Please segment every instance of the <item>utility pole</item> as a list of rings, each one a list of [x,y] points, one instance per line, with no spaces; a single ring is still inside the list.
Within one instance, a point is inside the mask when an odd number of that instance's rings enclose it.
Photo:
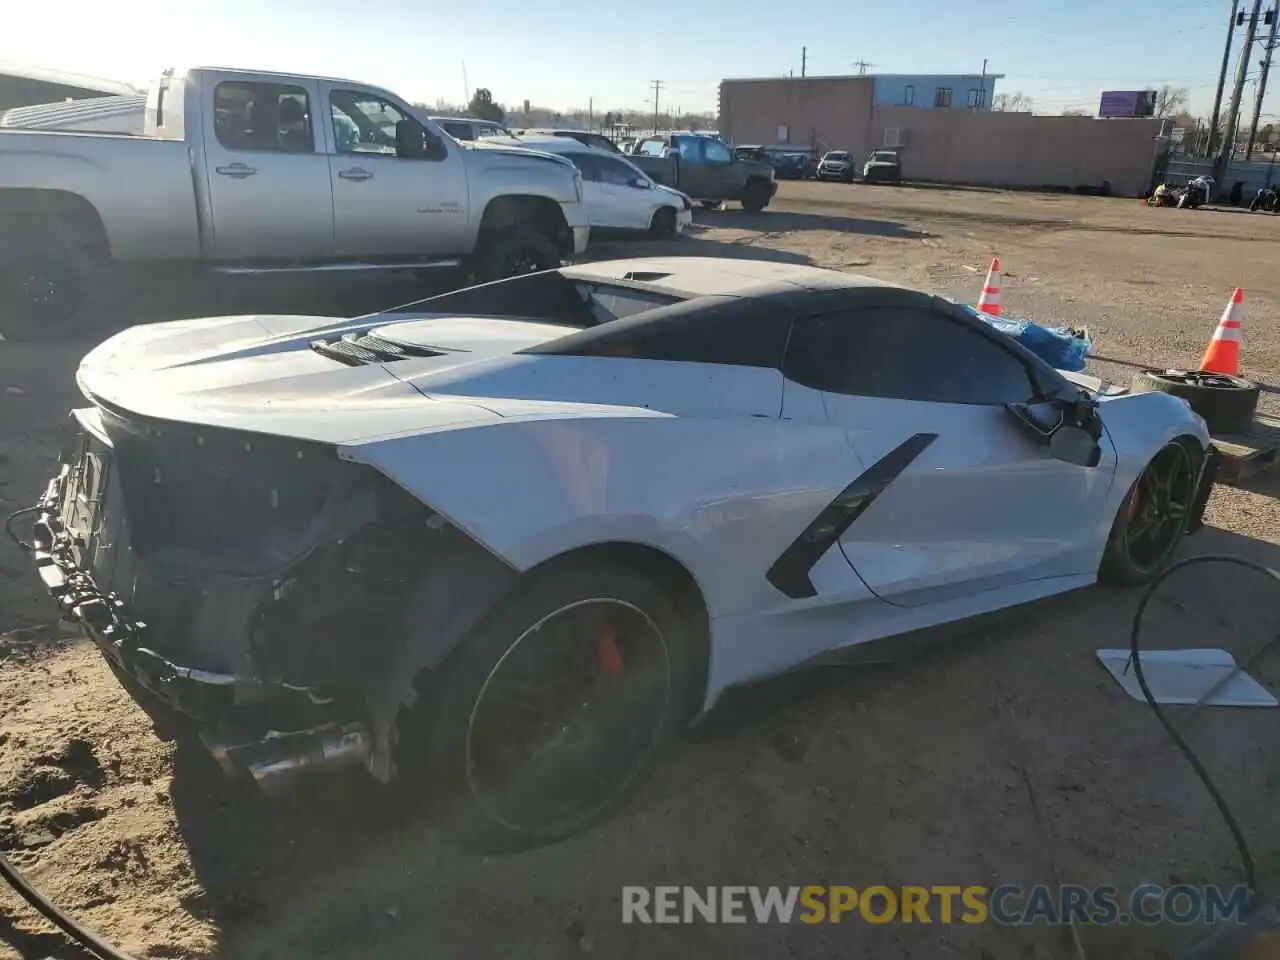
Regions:
[[[661,80],[653,80],[651,83],[653,90],[654,111],[653,118],[653,133],[657,135],[659,127],[659,113],[660,91],[665,82]]]
[[[588,130],[594,130],[593,107],[593,97],[589,97],[588,116]]]
[[[858,68],[859,75],[865,75],[867,71],[867,68],[874,65],[864,60],[853,61],[853,65]]]
[[[980,111],[985,108],[986,90],[986,83],[985,83],[988,64],[988,58],[984,58],[982,68],[977,108]]]
[[[801,76],[803,79],[806,75],[807,67],[807,47],[802,47],[802,53]]]
[[[1220,182],[1233,155],[1239,118],[1239,112],[1248,70],[1258,20],[1261,13],[1261,0],[1254,0],[1252,11],[1247,24],[1229,109],[1224,141],[1214,167],[1214,182]]]
[[[1265,56],[1261,62],[1255,97],[1254,109],[1246,148],[1245,159],[1250,159],[1255,144],[1271,63],[1273,51],[1277,44],[1277,22],[1280,18],[1280,0],[1276,4],[1265,16],[1270,20],[1270,33],[1264,44]]]
[[[1213,157],[1215,153],[1221,108],[1233,39],[1234,31],[1238,14],[1240,0],[1232,0],[1232,4],[1227,33],[1209,129],[1209,137],[1206,156]]]

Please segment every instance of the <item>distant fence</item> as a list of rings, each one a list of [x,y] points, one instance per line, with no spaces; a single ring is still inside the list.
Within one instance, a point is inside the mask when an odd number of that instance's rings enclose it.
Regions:
[[[1236,183],[1242,183],[1246,200],[1260,187],[1280,182],[1280,170],[1276,163],[1276,156],[1273,152],[1267,161],[1237,161],[1230,163],[1217,184],[1219,194],[1223,195],[1229,192]],[[1164,177],[1164,181],[1177,186],[1199,176],[1214,174],[1214,164],[1212,160],[1183,160],[1169,160]]]

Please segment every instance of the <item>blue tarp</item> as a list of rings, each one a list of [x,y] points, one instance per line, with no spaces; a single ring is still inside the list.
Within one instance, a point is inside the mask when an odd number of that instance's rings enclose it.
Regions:
[[[1073,372],[1079,372],[1085,369],[1087,356],[1092,348],[1091,338],[1080,336],[1064,327],[1052,328],[1044,327],[1031,320],[992,316],[979,311],[972,306],[964,305],[969,312],[995,329],[1009,336],[1057,369]]]

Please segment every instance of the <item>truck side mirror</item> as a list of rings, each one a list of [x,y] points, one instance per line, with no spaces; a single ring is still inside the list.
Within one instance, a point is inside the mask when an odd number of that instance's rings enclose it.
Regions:
[[[412,120],[405,117],[396,123],[395,132],[396,157],[403,159],[426,159],[432,155],[428,140],[429,134],[424,128]]]

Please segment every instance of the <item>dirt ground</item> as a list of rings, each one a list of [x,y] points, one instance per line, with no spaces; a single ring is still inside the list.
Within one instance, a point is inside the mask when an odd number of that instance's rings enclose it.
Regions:
[[[1142,705],[1126,698],[1093,659],[1094,648],[1125,646],[1137,594],[1095,589],[983,623],[949,646],[893,668],[836,668],[803,680],[769,684],[738,697],[666,765],[640,799],[611,824],[557,847],[502,860],[471,860],[451,850],[426,816],[353,776],[270,805],[224,785],[200,751],[160,740],[90,647],[59,626],[23,554],[0,545],[0,847],[62,906],[138,956],[543,958],[914,957],[1047,958],[1077,956],[1061,929],[952,925],[633,926],[620,922],[623,885],[962,884],[1239,882],[1233,847],[1205,792]],[[777,204],[761,215],[700,210],[694,233],[672,244],[602,247],[598,256],[648,252],[785,258],[869,274],[972,300],[992,255],[1004,265],[1006,312],[1048,323],[1088,324],[1096,342],[1092,372],[1127,383],[1136,365],[1194,365],[1235,285],[1246,288],[1245,372],[1267,385],[1262,408],[1275,414],[1280,372],[1280,218],[1236,212],[1151,210],[1136,201],[989,192],[784,183]],[[76,396],[72,374],[84,344],[49,346],[0,344],[0,508],[29,504],[55,465],[57,433]],[[1190,733],[1265,866],[1280,852],[1280,736],[1271,712],[1217,710],[1201,714]],[[1239,656],[1276,633],[1280,590],[1249,573],[1202,567],[1179,575],[1154,606],[1150,644],[1225,646]],[[135,315],[149,319],[213,312],[359,312],[410,299],[413,291],[391,284],[273,289],[261,284],[194,299],[181,291],[145,291]],[[1242,488],[1218,487],[1208,510],[1209,528],[1186,544],[1185,553],[1235,553],[1280,567],[1279,480],[1264,475]],[[0,957],[74,955],[8,891],[0,890]],[[1152,957],[1169,930],[1085,930],[1089,957]],[[1280,653],[1254,671],[1280,691]]]

